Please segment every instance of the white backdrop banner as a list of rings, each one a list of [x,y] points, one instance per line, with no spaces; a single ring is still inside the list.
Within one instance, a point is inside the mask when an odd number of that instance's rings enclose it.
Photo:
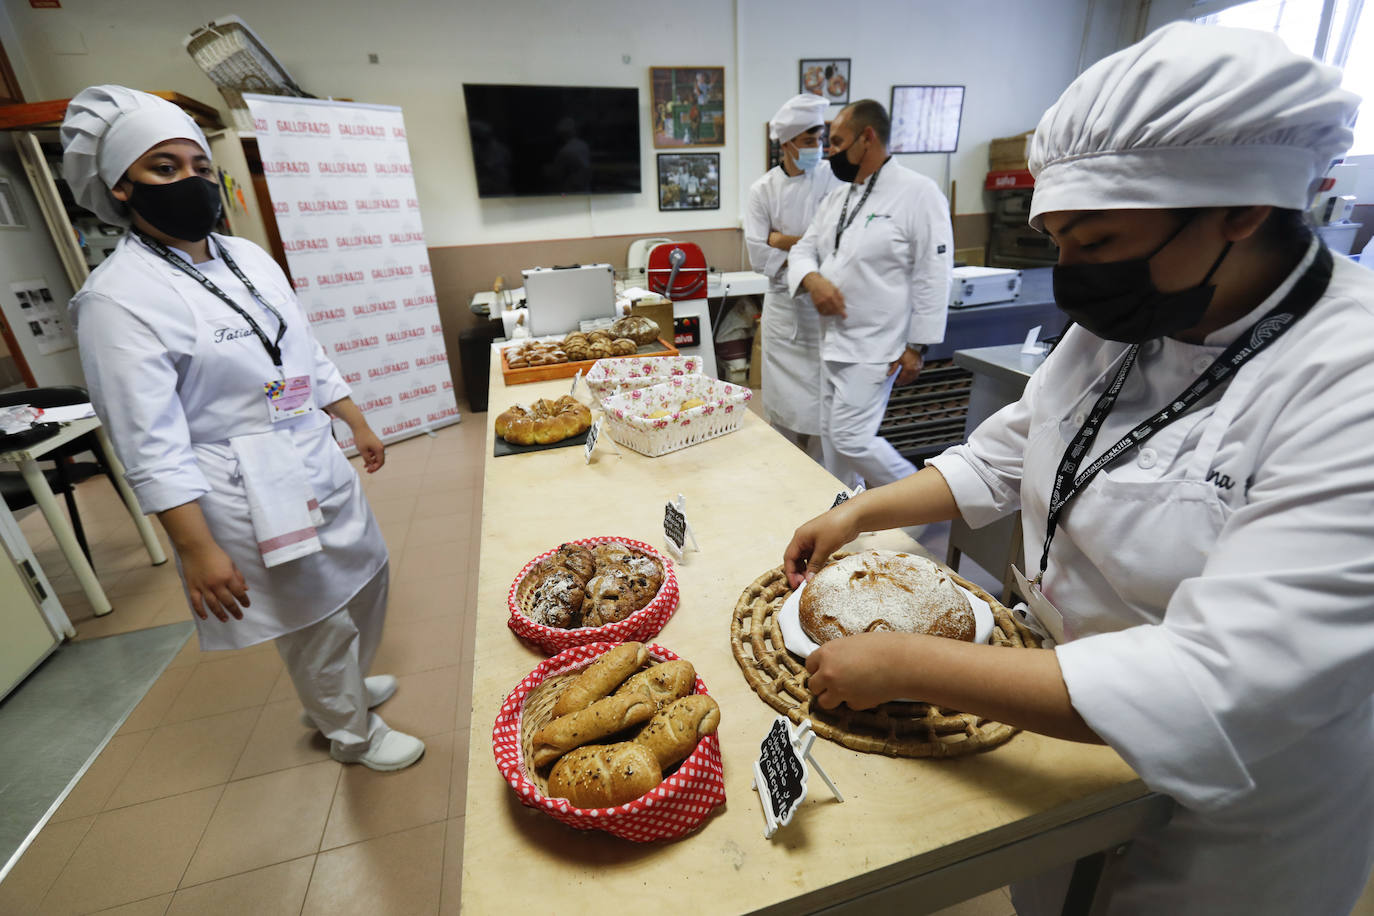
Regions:
[[[255,124],[263,168],[295,289],[316,335],[353,390],[353,397],[383,441],[393,441],[460,420],[440,324],[401,108],[298,98],[245,95]],[[345,425],[335,423],[341,446],[350,447],[353,439]]]

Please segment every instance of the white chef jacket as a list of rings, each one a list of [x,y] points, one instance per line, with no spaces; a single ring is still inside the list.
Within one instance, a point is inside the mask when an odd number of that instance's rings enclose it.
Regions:
[[[1280,339],[1241,368],[1228,385],[1104,470],[1068,505],[1053,543],[1043,590],[1063,615],[1069,640],[1056,651],[1075,710],[1155,789],[1181,805],[1169,825],[1135,840],[1119,871],[1112,913],[1347,913],[1360,893],[1374,857],[1374,427],[1374,274],[1336,255],[1332,281],[1320,301]],[[1110,380],[1126,347],[1074,327],[1031,379],[1022,398],[981,424],[967,442],[932,460],[947,481],[965,520],[977,527],[1022,508],[1027,561],[1036,570],[1045,532],[1048,498],[1062,453]],[[1280,300],[1315,255],[1315,243],[1296,272],[1255,311],[1194,345],[1167,338],[1147,344],[1082,467],[1185,389],[1223,349]]]
[[[798,296],[804,276],[816,270],[838,287],[845,298],[847,317],[822,316],[821,356],[827,361],[876,363],[897,360],[907,344],[931,344],[943,341],[952,275],[953,243],[948,201],[933,181],[889,159],[876,175],[833,191],[822,203],[805,234],[789,253],[788,286]],[[846,200],[853,220],[843,234],[838,251],[835,246],[836,229]],[[876,179],[877,184],[858,214],[854,213],[867,185]]]
[[[744,235],[752,269],[768,278],[771,292],[789,294],[785,266],[790,252],[767,245],[769,233],[773,230],[789,235],[803,236],[825,196],[843,185],[833,174],[829,163],[823,160],[812,169],[797,176],[789,176],[780,165],[770,169],[750,186],[744,222]],[[808,300],[805,306],[815,312]]]
[[[330,419],[320,408],[351,393],[315,338],[287,279],[269,255],[249,240],[213,236],[286,321],[281,373],[242,317],[192,278],[129,235],[87,280],[70,305],[93,405],[126,469],[128,481],[145,513],[153,514],[197,499],[217,544],[228,553],[248,583],[251,604],[240,621],[196,620],[202,649],[236,648],[270,639],[318,621],[346,604],[387,562],[386,549],[355,472],[333,440]],[[324,550],[268,570],[263,566],[249,516],[247,497],[229,438],[288,429],[326,521],[317,530]],[[310,375],[315,411],[274,425],[270,418],[262,384],[282,376]],[[271,340],[279,325],[217,256],[195,267],[254,319]]]

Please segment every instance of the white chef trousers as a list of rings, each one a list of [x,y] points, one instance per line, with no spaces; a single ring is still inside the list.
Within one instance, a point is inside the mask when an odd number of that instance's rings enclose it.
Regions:
[[[916,467],[883,438],[877,435],[897,373],[888,374],[890,363],[850,363],[825,360],[822,364],[821,391],[823,465],[851,489],[861,480],[870,489],[890,483],[915,473]]]
[[[386,727],[378,715],[369,712],[364,678],[371,665],[381,638],[386,611],[389,582],[389,564],[384,566],[343,608],[315,623],[277,638],[275,643],[306,712],[332,744],[335,751],[358,753],[368,749],[373,738]]]

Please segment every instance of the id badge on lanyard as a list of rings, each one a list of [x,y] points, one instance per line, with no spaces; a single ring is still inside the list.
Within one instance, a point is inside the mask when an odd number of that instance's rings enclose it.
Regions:
[[[1030,582],[1021,570],[1013,564],[1012,571],[1020,593],[1025,599],[1029,612],[1056,644],[1064,644],[1071,634],[1066,633],[1063,615],[1043,593],[1038,582]]]
[[[267,382],[263,385],[270,418],[273,423],[277,423],[307,414],[314,409],[311,397],[311,380],[309,375],[302,375]]]

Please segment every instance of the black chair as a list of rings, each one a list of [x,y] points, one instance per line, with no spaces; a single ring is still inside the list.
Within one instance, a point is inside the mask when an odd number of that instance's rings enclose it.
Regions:
[[[88,433],[46,453],[39,463],[52,463],[52,467],[42,470],[54,493],[61,493],[65,500],[75,536],[89,563],[91,555],[74,497],[75,485],[101,472],[115,485],[115,480],[94,433]],[[77,386],[55,386],[21,390],[0,394],[0,408],[26,404],[44,409],[90,402],[87,390]],[[0,493],[11,510],[15,511],[35,505],[36,501],[20,473],[16,471],[0,471]],[[95,461],[74,462],[73,457],[90,452]]]

